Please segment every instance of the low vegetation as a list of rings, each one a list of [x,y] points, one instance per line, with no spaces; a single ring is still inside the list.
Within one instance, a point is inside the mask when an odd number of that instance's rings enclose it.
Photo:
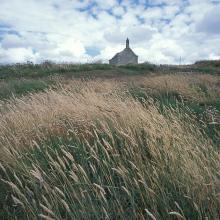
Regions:
[[[2,77],[0,92],[0,172],[1,176],[0,187],[0,219],[163,219],[218,219],[220,215],[220,156],[219,152],[220,134],[220,76],[216,74],[182,73],[172,73],[156,72],[156,66],[138,66],[111,67],[107,65],[102,67],[107,69],[91,70],[86,70],[82,78],[73,76],[73,72],[65,73],[61,76],[56,74],[29,76],[25,77],[22,72],[10,79],[6,76]],[[89,68],[85,66],[80,68]]]
[[[39,78],[51,76],[55,76],[59,75],[69,77],[108,77],[117,76],[140,75],[146,75],[153,72],[156,73],[178,73],[189,72],[198,73],[196,72],[218,75],[220,74],[219,63],[218,59],[217,61],[199,61],[194,64],[190,65],[155,65],[147,62],[142,64],[134,65],[115,66],[107,64],[98,63],[90,64],[67,64],[69,63],[58,64],[48,61],[46,61],[41,64],[34,64],[29,62],[22,64],[4,65],[0,65],[0,79],[15,79],[24,77],[26,78]]]

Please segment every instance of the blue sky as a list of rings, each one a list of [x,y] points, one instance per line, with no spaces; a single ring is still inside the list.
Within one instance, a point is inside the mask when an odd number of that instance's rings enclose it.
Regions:
[[[124,48],[125,44],[125,39],[129,37],[131,46],[134,51],[139,57],[140,62],[167,63],[179,63],[180,57],[183,63],[191,63],[197,60],[204,59],[220,59],[220,0],[104,0],[9,0],[0,0],[0,63],[11,63],[31,61],[38,63],[44,60],[52,60],[58,62],[92,62],[100,60],[106,62],[118,52]]]

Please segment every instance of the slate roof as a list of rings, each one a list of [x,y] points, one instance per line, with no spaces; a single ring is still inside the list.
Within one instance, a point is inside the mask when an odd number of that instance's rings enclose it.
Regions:
[[[137,57],[138,57],[132,50],[131,48],[125,48],[124,50],[120,52],[115,54],[115,56],[110,60],[117,58],[119,56],[123,56],[129,53]]]

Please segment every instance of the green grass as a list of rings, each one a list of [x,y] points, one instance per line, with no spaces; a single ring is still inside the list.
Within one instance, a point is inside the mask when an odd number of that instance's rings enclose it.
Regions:
[[[153,64],[147,63],[134,65],[114,66],[107,64],[60,64],[47,63],[43,64],[26,64],[4,65],[0,65],[0,79],[18,79],[23,77],[28,78],[39,78],[51,76],[55,76],[60,75],[68,77],[106,77],[110,77],[124,75],[140,75],[150,73],[156,73],[163,72],[161,73],[195,72],[208,73],[218,75],[220,74],[220,70],[219,67],[213,66],[201,66],[191,65],[190,69],[189,66],[183,67],[176,66],[162,65],[158,66]]]
[[[188,189],[178,184],[181,178],[174,180],[173,175],[173,170],[169,163],[163,168],[165,172],[160,174],[160,189],[156,192],[146,191],[145,184],[150,190],[153,179],[157,177],[152,173],[147,173],[143,170],[137,171],[131,163],[136,164],[135,159],[131,154],[127,152],[127,138],[116,130],[112,129],[112,137],[110,137],[97,128],[94,132],[93,138],[87,143],[81,141],[76,137],[71,135],[66,139],[51,136],[46,143],[42,143],[39,147],[20,155],[20,161],[15,173],[19,178],[21,183],[25,188],[19,187],[22,194],[26,197],[28,206],[25,210],[21,205],[11,206],[12,201],[8,200],[8,204],[3,200],[5,207],[4,217],[12,218],[15,216],[25,219],[33,219],[41,213],[48,215],[42,207],[41,203],[48,207],[57,219],[104,219],[107,212],[110,219],[136,219],[138,214],[142,213],[142,218],[149,218],[148,214],[144,211],[146,208],[152,212],[157,209],[157,219],[172,219],[168,212],[173,209],[180,214],[182,209],[186,219],[200,219],[206,212],[206,205],[209,210],[210,204],[200,204],[197,211],[195,203],[188,196]],[[147,133],[137,134],[139,142],[136,156],[142,155],[142,167],[150,172],[151,168],[157,169],[157,162],[150,150],[148,152],[145,145]],[[38,179],[35,180],[27,173],[34,169],[33,165],[43,173],[44,183],[42,187]],[[119,156],[108,155],[103,147],[107,143],[115,148]],[[74,163],[76,166],[76,173],[79,178],[79,183],[73,181],[70,176]],[[13,174],[13,168],[8,168],[7,174],[11,174],[9,178],[12,183],[18,181]],[[126,168],[126,176],[122,175],[113,169],[120,166]],[[147,183],[135,185],[133,181],[140,179],[140,174]],[[3,198],[10,198],[10,188],[6,189]],[[181,177],[181,167],[175,169],[175,175]],[[55,187],[62,189],[62,194],[52,192]],[[158,140],[157,145],[158,149],[163,148],[163,144],[162,140]],[[74,195],[80,196],[83,190],[85,193],[85,198],[77,199]],[[70,211],[60,202],[61,199],[65,200]],[[71,153],[73,160],[68,159],[65,152]],[[65,167],[62,167],[60,159],[65,161]],[[100,192],[102,189],[105,191],[104,199]],[[101,187],[101,190],[93,185],[94,183]],[[215,198],[210,195],[210,199],[215,200]],[[199,193],[200,189],[198,188],[195,193]],[[90,148],[95,145],[94,151]],[[25,189],[30,188],[30,193]],[[33,212],[27,212],[30,208]],[[96,169],[95,174],[92,166]],[[84,170],[79,170],[81,166]],[[8,184],[4,184],[4,189]]]
[[[164,110],[171,109],[177,109],[187,114],[193,114],[197,119],[201,127],[209,138],[211,138],[214,143],[218,145],[219,144],[220,130],[220,124],[212,124],[210,123],[210,119],[208,116],[207,109],[214,110],[216,111],[220,119],[220,100],[216,100],[212,101],[211,100],[201,103],[196,102],[192,100],[184,100],[182,96],[178,92],[174,91],[162,91],[158,90],[153,92],[148,90],[147,91],[143,89],[135,87],[131,87],[128,92],[137,100],[141,103],[145,105],[145,104],[149,98],[153,99],[154,101],[159,107],[161,113],[164,114]],[[206,91],[204,85],[201,85],[202,89]]]
[[[78,88],[73,82],[73,88],[66,92],[57,90],[52,92],[28,95],[53,87],[57,81],[50,75],[61,75],[65,77],[95,77],[100,76],[104,78],[119,76],[145,75],[158,72],[161,68],[150,64],[132,65],[115,67],[105,64],[67,65],[60,65],[48,64],[47,66],[39,65],[27,65],[0,67],[0,101],[14,97],[28,96],[7,103],[8,112],[1,113],[4,119],[0,125],[0,147],[7,145],[11,161],[4,160],[4,154],[0,171],[0,219],[124,219],[197,219],[201,220],[205,218],[214,219],[220,216],[219,154],[220,124],[211,124],[207,109],[216,110],[218,116],[220,109],[220,100],[216,98],[205,98],[200,102],[192,98],[184,98],[180,91],[166,87],[153,89],[140,86],[127,80],[126,88],[105,87],[102,81],[93,82],[89,88],[86,82]],[[204,84],[191,84],[197,95],[209,97],[208,87]],[[18,130],[23,125],[25,129]],[[10,113],[14,119],[10,120]],[[51,116],[47,110],[52,112]]]
[[[195,71],[202,73],[205,73],[217,75],[220,75],[220,67],[205,66],[203,67],[197,67],[196,66]]]
[[[119,66],[120,69],[124,69],[133,71],[139,73],[139,74],[145,72],[155,72],[157,70],[157,66],[153,64],[139,64],[137,65],[131,64],[129,65]]]
[[[35,64],[37,65],[30,64],[32,65],[26,64],[22,64],[18,65],[12,65],[0,66],[0,79],[17,78],[23,77],[32,78],[46,77],[51,75],[70,74],[70,73],[74,76],[78,72],[82,73],[83,71],[102,70],[108,70],[112,69],[112,66],[104,64],[52,64]]]
[[[124,66],[114,66],[107,64],[35,64],[37,65],[29,64],[21,64],[19,65],[12,65],[0,66],[0,79],[8,80],[24,78],[33,79],[47,78],[49,76],[57,76],[82,78],[103,77],[112,77],[134,75],[141,75],[156,71],[156,66],[151,64],[128,65]]]
[[[54,84],[56,83],[51,80],[47,79],[42,80],[40,79],[16,79],[18,80],[12,79],[14,80],[7,80],[0,82],[0,100],[8,99],[13,96],[16,97],[17,97],[30,93],[42,91],[46,89],[47,89]]]

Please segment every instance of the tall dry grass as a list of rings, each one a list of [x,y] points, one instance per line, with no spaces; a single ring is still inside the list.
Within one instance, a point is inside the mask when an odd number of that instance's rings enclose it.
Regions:
[[[126,87],[120,87],[125,83],[111,81],[100,84],[100,81],[78,82],[77,81],[55,91],[49,90],[43,93],[31,94],[22,98],[10,100],[0,107],[0,138],[2,182],[5,188],[3,199],[4,215],[10,218],[35,219],[173,219],[214,219],[219,217],[220,197],[220,186],[219,182],[220,158],[218,149],[205,134],[193,115],[184,112],[179,109],[168,108],[161,112],[156,103],[149,98],[142,104],[129,95]]]
[[[153,89],[153,92],[162,92],[160,91],[169,92],[177,92],[184,97],[191,100],[199,102],[204,102],[212,100],[219,100],[220,96],[220,77],[216,75],[204,74],[168,74],[164,75],[159,75],[161,76],[156,75],[151,77],[145,77],[137,80],[135,83],[143,88],[148,88]]]

